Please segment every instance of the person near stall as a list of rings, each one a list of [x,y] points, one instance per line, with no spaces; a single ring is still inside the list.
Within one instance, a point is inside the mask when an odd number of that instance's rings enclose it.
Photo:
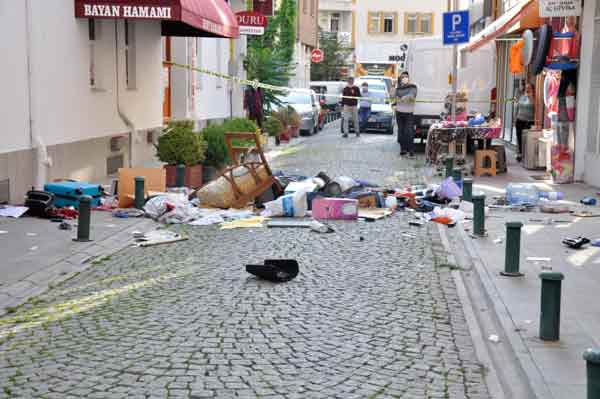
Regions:
[[[535,99],[534,97],[535,93],[533,85],[530,83],[526,83],[524,93],[519,98],[517,102],[516,119],[515,125],[516,129],[518,149],[517,161],[520,162],[523,156],[523,131],[529,129],[534,125],[535,115]]]
[[[408,72],[404,71],[398,79],[396,91],[396,116],[398,128],[398,136],[397,140],[400,145],[400,155],[403,156],[408,153],[411,157],[414,156],[414,115],[415,105],[418,89],[415,84],[410,83]]]

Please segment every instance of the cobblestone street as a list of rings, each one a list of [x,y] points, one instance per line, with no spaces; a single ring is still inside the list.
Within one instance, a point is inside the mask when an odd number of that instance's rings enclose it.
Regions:
[[[318,234],[305,229],[221,230],[217,227],[175,226],[190,240],[160,247],[130,248],[95,262],[90,268],[0,319],[0,397],[41,398],[433,398],[473,399],[489,397],[445,254],[435,226],[408,227],[408,212],[375,222],[334,222],[335,234]],[[400,160],[395,137],[378,134],[342,139],[333,127],[286,150],[272,162],[272,168],[294,174],[312,175],[322,171],[332,177],[342,174],[393,186],[423,181],[422,160]],[[294,258],[300,262],[301,273],[294,281],[277,285],[257,280],[246,273],[243,265],[277,257]],[[408,231],[414,238],[401,235]]]

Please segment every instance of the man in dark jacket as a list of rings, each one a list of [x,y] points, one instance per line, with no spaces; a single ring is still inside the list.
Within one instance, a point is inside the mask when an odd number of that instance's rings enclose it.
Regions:
[[[349,124],[350,118],[352,118],[354,130],[357,136],[360,136],[360,130],[358,114],[358,98],[347,98],[350,97],[361,97],[360,89],[354,85],[354,78],[350,77],[347,82],[347,86],[343,90],[342,94],[343,118],[343,137],[348,137],[349,129]]]

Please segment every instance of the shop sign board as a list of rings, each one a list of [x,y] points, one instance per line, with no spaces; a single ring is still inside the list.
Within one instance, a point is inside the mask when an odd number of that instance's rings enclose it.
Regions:
[[[580,16],[582,12],[582,0],[539,0],[539,13],[541,18],[555,17]]]
[[[266,16],[273,16],[274,9],[273,4],[273,0],[253,0],[253,11],[258,12]]]
[[[172,6],[129,5],[123,5],[116,2],[109,4],[96,4],[90,3],[76,4],[76,17],[91,18],[112,18],[135,19],[152,19],[169,20],[173,18]]]
[[[244,11],[236,13],[237,20],[239,28],[240,34],[249,35],[263,35],[268,24],[268,20],[265,15],[258,12],[252,11]]]
[[[314,49],[311,53],[311,62],[315,63],[319,63],[323,61],[324,59],[324,53],[322,50],[318,49]]]
[[[470,39],[469,10],[459,11],[447,12],[443,14],[443,41],[444,45],[455,45],[463,43],[468,43]]]

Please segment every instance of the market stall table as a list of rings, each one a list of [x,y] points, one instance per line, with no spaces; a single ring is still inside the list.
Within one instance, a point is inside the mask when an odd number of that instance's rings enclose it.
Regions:
[[[449,155],[455,156],[455,146],[457,142],[462,142],[462,153],[463,159],[466,154],[466,143],[467,139],[480,140],[489,140],[501,137],[502,128],[497,126],[449,126],[441,124],[434,124],[429,129],[426,146],[426,161],[430,164],[438,164],[440,152],[443,146],[447,145],[449,150]]]

